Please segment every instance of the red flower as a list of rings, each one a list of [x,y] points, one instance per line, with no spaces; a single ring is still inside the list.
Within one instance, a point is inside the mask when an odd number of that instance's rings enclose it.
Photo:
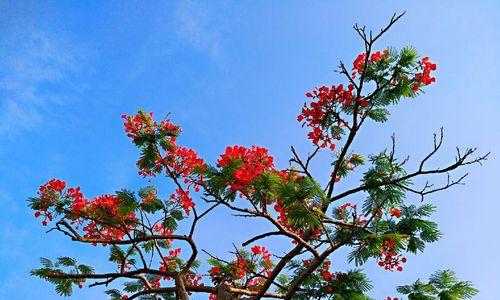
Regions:
[[[203,170],[207,167],[202,158],[199,158],[194,150],[179,146],[175,146],[175,150],[167,152],[167,154],[163,161],[172,168],[176,175],[181,176],[187,176],[191,174],[196,170]]]
[[[158,124],[153,121],[153,113],[151,112],[148,114],[143,111],[139,111],[136,115],[131,116],[127,115],[122,115],[122,119],[124,119],[124,126],[128,137],[135,139],[146,133],[150,134],[154,132]],[[169,122],[168,120],[165,122]]]
[[[172,194],[170,197],[171,199],[175,199],[182,207],[187,215],[189,216],[190,214],[190,209],[195,206],[195,204],[190,196],[190,191],[188,190],[183,190],[179,188],[177,189],[176,190],[176,194]]]
[[[72,204],[71,208],[74,213],[79,214],[86,209],[86,208],[88,204],[88,200],[84,198],[83,194],[80,191],[80,187],[75,187],[77,188],[69,188],[67,191],[67,197],[72,200]]]
[[[229,183],[232,190],[237,191],[242,191],[246,190],[249,184],[257,178],[264,172],[274,171],[273,157],[268,155],[268,150],[264,148],[253,146],[250,149],[243,146],[234,146],[232,147],[227,147],[225,153],[222,154],[217,162],[217,166],[223,168],[228,167],[237,168],[233,171],[232,178],[233,176],[233,181]]]
[[[210,272],[212,276],[217,276],[221,274],[221,272],[220,267],[215,266],[211,268],[209,272]]]
[[[43,216],[42,225],[47,227],[48,221],[52,221],[54,217],[50,211],[50,208],[60,202],[60,201],[64,196],[62,192],[65,188],[67,184],[63,181],[58,179],[51,179],[46,183],[40,186],[37,193],[40,197],[41,205],[40,209],[35,212],[35,217]]]
[[[360,53],[354,61],[353,64],[353,70],[357,71],[357,73],[362,73],[364,66],[364,64],[366,60],[366,53],[362,53],[361,55]]]
[[[191,274],[187,276],[187,281],[189,285],[194,286],[203,286],[202,282],[200,285],[200,282],[203,278],[203,276],[199,275]]]
[[[269,262],[270,262],[271,256],[271,255],[269,252],[266,247],[260,246],[255,246],[251,248],[252,253],[255,255],[261,255],[264,261]]]
[[[362,98],[358,100],[359,103],[361,107],[366,107],[368,106],[368,102],[364,99]]]
[[[422,70],[414,76],[412,90],[415,92],[417,92],[421,86],[425,86],[430,84],[436,81],[435,77],[431,77],[431,72],[436,70],[436,64],[430,62],[429,57],[424,57],[420,62],[419,68]]]
[[[402,257],[393,249],[395,245],[394,241],[390,240],[386,240],[384,244],[385,246],[381,248],[378,265],[382,267],[386,270],[393,271],[395,268],[399,272],[403,271],[403,267],[399,263],[406,263],[407,259],[404,257]]]
[[[153,177],[165,170],[167,176],[178,179],[178,182],[183,182],[186,186],[178,188],[175,194],[171,194],[171,199],[175,199],[182,207],[188,216],[190,212],[190,208],[196,206],[189,194],[191,190],[198,192],[203,184],[203,174],[206,169],[206,165],[202,158],[199,158],[197,152],[191,149],[177,145],[175,140],[182,129],[167,119],[159,123],[153,120],[153,113],[148,114],[140,110],[136,115],[129,116],[123,115],[125,131],[129,137],[133,139],[135,143],[143,143],[141,137],[151,141],[157,151],[153,152],[155,156],[151,158],[144,156],[136,163],[139,168],[139,174],[145,177]],[[149,203],[157,197],[151,194],[141,200],[145,203]],[[165,153],[160,153],[159,149],[163,149]]]
[[[255,246],[251,248],[252,253],[256,255],[260,254],[262,251],[261,252],[261,247],[259,246]]]
[[[395,217],[397,218],[401,218],[399,217],[403,216],[403,212],[396,208],[391,208],[390,210],[390,214]]]
[[[352,93],[354,86],[350,84],[346,90],[343,85],[329,87],[325,86],[315,88],[312,93],[307,93],[306,96],[317,100],[303,106],[301,114],[297,118],[298,122],[303,122],[303,126],[307,126],[311,129],[308,135],[309,139],[316,145],[323,147],[328,147],[333,150],[335,146],[334,140],[339,140],[340,136],[332,134],[331,127],[335,126],[342,127],[346,126],[347,122],[339,117],[338,111],[341,109],[351,105],[354,97]]]
[[[206,166],[202,159],[198,157],[196,152],[190,149],[176,145],[177,136],[181,132],[181,128],[177,125],[172,124],[170,120],[165,120],[159,123],[153,120],[153,113],[148,114],[140,110],[136,115],[123,115],[125,131],[129,137],[135,141],[142,137],[149,139],[153,136],[163,137],[160,144],[165,151],[165,157],[161,157],[161,153],[157,153],[156,159],[153,159],[154,167],[150,168],[150,162],[141,160],[137,161],[137,165],[140,169],[139,173],[145,177],[148,176],[154,177],[163,170],[166,165],[173,174],[167,174],[169,175],[186,177],[193,174],[195,171],[202,172]],[[155,144],[161,141],[154,141]],[[147,169],[145,166],[149,166]]]
[[[170,259],[175,258],[179,257],[178,256],[181,252],[181,248],[175,248],[177,249],[170,250],[169,253]]]
[[[366,53],[362,53],[357,56],[357,57],[353,63],[353,77],[355,78],[358,73],[361,74],[363,73],[365,67],[365,63],[367,60]],[[368,64],[375,62],[379,62],[385,58],[389,55],[389,51],[388,50],[384,50],[383,52],[378,51],[370,55],[370,59],[368,60]]]
[[[64,181],[56,179],[53,179],[48,182],[48,188],[49,188],[55,191],[60,192],[66,187],[66,183]]]
[[[43,196],[44,194],[52,192],[61,192],[66,187],[66,183],[64,181],[57,179],[52,179],[50,180],[39,188],[38,194]]]

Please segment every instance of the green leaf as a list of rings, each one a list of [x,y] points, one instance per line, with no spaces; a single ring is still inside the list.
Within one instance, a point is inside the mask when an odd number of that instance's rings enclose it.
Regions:
[[[125,190],[121,190],[123,191],[117,191],[116,193],[121,200],[118,210],[118,213],[123,216],[127,215],[133,212],[137,209],[138,204],[132,192]]]
[[[119,246],[115,245],[110,245],[110,252],[109,261],[114,262],[120,264],[124,263],[125,257],[126,259],[126,254]]]
[[[53,268],[54,266],[51,260],[46,258],[42,258],[44,257],[40,258],[40,261],[42,265],[46,268]]]
[[[109,296],[111,300],[122,300],[122,295],[120,291],[116,289],[110,289],[112,290],[108,290],[104,292]]]
[[[388,117],[390,114],[388,110],[384,108],[377,108],[370,110],[368,113],[368,117],[377,122],[386,122],[388,119]]]
[[[400,57],[398,63],[398,64],[402,66],[402,67],[409,68],[416,66],[417,63],[416,60],[418,57],[418,53],[414,47],[410,46],[405,46],[407,47],[402,48],[400,52]]]
[[[124,283],[124,291],[128,292],[129,293],[135,293],[140,291],[144,289],[144,285],[142,281],[138,280],[137,281],[127,282]]]
[[[163,225],[167,230],[174,231],[178,228],[177,222],[175,218],[171,216],[164,218],[163,223]]]
[[[458,281],[454,272],[450,270],[442,270],[436,272],[430,276],[429,283],[422,283],[419,279],[411,285],[400,286],[396,289],[400,294],[408,295],[408,300],[462,300],[471,298],[478,294],[478,290],[474,288],[470,282],[466,281]]]
[[[81,274],[86,274],[84,275],[92,274],[94,273],[94,269],[90,266],[81,264],[81,265],[78,266],[78,270],[79,270]]]
[[[68,257],[59,257],[57,263],[60,265],[68,267],[71,266],[75,266],[76,264],[76,260],[74,258]]]
[[[66,280],[56,285],[56,289],[55,289],[58,294],[62,296],[70,296],[72,293],[72,283],[70,280]]]
[[[176,220],[181,221],[179,220],[183,220],[184,217],[183,216],[182,211],[178,210],[174,210],[170,212],[171,216]]]

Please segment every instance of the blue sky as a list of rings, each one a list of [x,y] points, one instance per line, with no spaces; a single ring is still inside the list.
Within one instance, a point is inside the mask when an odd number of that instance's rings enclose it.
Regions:
[[[391,120],[384,125],[370,124],[363,130],[354,146],[357,152],[365,154],[379,152],[389,145],[391,133],[396,133],[400,157],[411,155],[410,168],[432,147],[432,134],[443,126],[447,135],[441,156],[430,164],[436,166],[453,160],[455,146],[477,146],[483,152],[493,151],[491,158],[481,167],[471,167],[467,184],[428,198],[439,207],[434,217],[444,234],[441,241],[429,246],[423,255],[410,257],[404,273],[386,273],[372,263],[364,267],[376,287],[371,293],[377,300],[395,293],[395,286],[426,277],[436,269],[451,268],[462,278],[473,281],[482,292],[476,299],[495,299],[500,275],[499,238],[497,216],[500,206],[497,185],[499,164],[498,153],[500,125],[496,120],[500,109],[499,99],[500,5],[498,1],[338,1],[274,1],[149,2],[119,1],[0,1],[0,205],[4,209],[0,221],[0,299],[57,299],[53,287],[27,274],[37,264],[39,256],[54,257],[71,254],[82,262],[94,264],[99,271],[109,269],[102,249],[78,246],[55,234],[46,235],[26,206],[26,198],[34,194],[40,184],[53,177],[64,178],[71,185],[80,185],[88,197],[125,188],[137,189],[147,183],[136,174],[135,162],[138,153],[123,133],[120,115],[142,108],[162,116],[171,111],[172,118],[184,128],[180,143],[195,148],[208,162],[214,162],[228,144],[267,146],[282,168],[290,157],[289,146],[294,144],[303,154],[311,148],[295,118],[304,100],[304,93],[319,84],[332,84],[343,80],[333,71],[339,60],[352,61],[363,49],[351,26],[356,22],[377,30],[396,12],[406,10],[407,14],[379,43],[379,48],[413,45],[438,64],[437,82],[422,96],[393,108]],[[196,236],[201,247],[220,255],[231,249],[231,241],[240,242],[249,236],[249,230],[265,230],[266,224],[250,225],[231,218],[221,209]],[[73,299],[101,299],[102,289],[76,291]],[[313,169],[320,178],[325,178],[327,155]],[[341,253],[331,259],[339,269],[347,268]],[[278,251],[284,244],[270,240],[268,245]],[[164,185],[163,194],[169,194],[169,185]],[[357,182],[348,180],[341,188]]]

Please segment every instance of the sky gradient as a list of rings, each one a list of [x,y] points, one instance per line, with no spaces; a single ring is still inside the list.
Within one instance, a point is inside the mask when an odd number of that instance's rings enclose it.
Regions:
[[[137,173],[135,165],[138,153],[123,133],[120,115],[142,108],[162,117],[168,113],[184,130],[179,143],[195,149],[212,164],[227,145],[259,145],[267,147],[282,169],[290,157],[289,146],[294,145],[302,154],[312,149],[304,131],[295,120],[307,92],[317,85],[345,82],[334,70],[340,60],[350,63],[363,48],[351,26],[356,22],[375,30],[385,25],[394,12],[407,11],[406,16],[377,44],[379,49],[412,45],[438,65],[437,82],[423,95],[392,108],[390,121],[382,125],[370,123],[363,129],[354,145],[355,151],[365,155],[379,152],[390,145],[390,135],[396,133],[399,157],[411,156],[410,169],[432,148],[432,134],[444,126],[446,135],[442,152],[429,166],[438,166],[454,160],[454,146],[477,147],[481,153],[492,151],[490,159],[481,167],[475,166],[456,172],[456,176],[471,171],[466,184],[427,198],[439,207],[434,217],[444,235],[439,242],[429,245],[423,255],[409,255],[404,273],[387,273],[372,262],[363,266],[376,288],[370,294],[377,299],[396,295],[395,286],[412,282],[419,277],[424,278],[437,269],[448,268],[455,270],[460,278],[472,281],[480,291],[479,300],[496,299],[500,280],[500,235],[498,231],[499,192],[498,185],[500,126],[497,119],[499,111],[500,1],[312,1],[307,3],[299,1],[209,1],[157,2],[85,1],[0,1],[0,202],[3,212],[0,222],[0,299],[58,299],[52,286],[28,275],[30,269],[37,266],[39,257],[75,256],[83,263],[93,264],[97,270],[109,269],[103,249],[77,245],[56,234],[46,234],[27,206],[26,199],[34,194],[40,184],[53,177],[67,180],[70,186],[79,185],[88,197],[125,188],[135,189],[148,184]],[[201,247],[222,256],[236,244],[249,237],[248,230],[266,230],[266,224],[250,225],[230,217],[223,209],[205,221],[206,226],[195,236]],[[77,290],[72,299],[104,299],[100,288]],[[328,157],[323,155],[312,171],[321,179],[327,175]],[[332,264],[342,270],[348,268],[341,253],[332,257]],[[268,240],[267,245],[277,251],[284,246],[282,241]],[[159,179],[160,193],[168,196],[170,187]],[[357,184],[353,179],[338,186],[342,189]]]

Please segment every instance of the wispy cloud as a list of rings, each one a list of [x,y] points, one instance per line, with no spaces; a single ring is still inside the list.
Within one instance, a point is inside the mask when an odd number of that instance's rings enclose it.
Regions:
[[[162,5],[158,6],[150,21],[152,25],[144,33],[144,38],[141,42],[139,48],[136,52],[127,77],[130,80],[135,80],[150,68],[158,64],[158,62],[167,61],[174,59],[178,52],[194,51],[203,56],[205,60],[220,68],[224,67],[223,53],[223,49],[221,41],[221,35],[222,25],[218,21],[216,11],[206,3],[194,0],[188,0],[175,3],[173,9],[171,2],[166,2]]]
[[[180,37],[191,44],[195,48],[201,51],[207,52],[210,57],[216,62],[221,63],[221,54],[220,33],[217,29],[217,24],[215,17],[203,4],[196,1],[181,1],[177,7],[174,17],[176,32]]]
[[[63,42],[60,36],[56,39],[43,32],[16,29],[2,33],[3,37],[0,43],[0,134],[9,135],[32,129],[50,120],[51,106],[64,104],[67,100],[68,89],[74,90],[78,87],[72,85],[70,78],[73,74],[77,73],[80,68],[77,57],[71,47]]]

